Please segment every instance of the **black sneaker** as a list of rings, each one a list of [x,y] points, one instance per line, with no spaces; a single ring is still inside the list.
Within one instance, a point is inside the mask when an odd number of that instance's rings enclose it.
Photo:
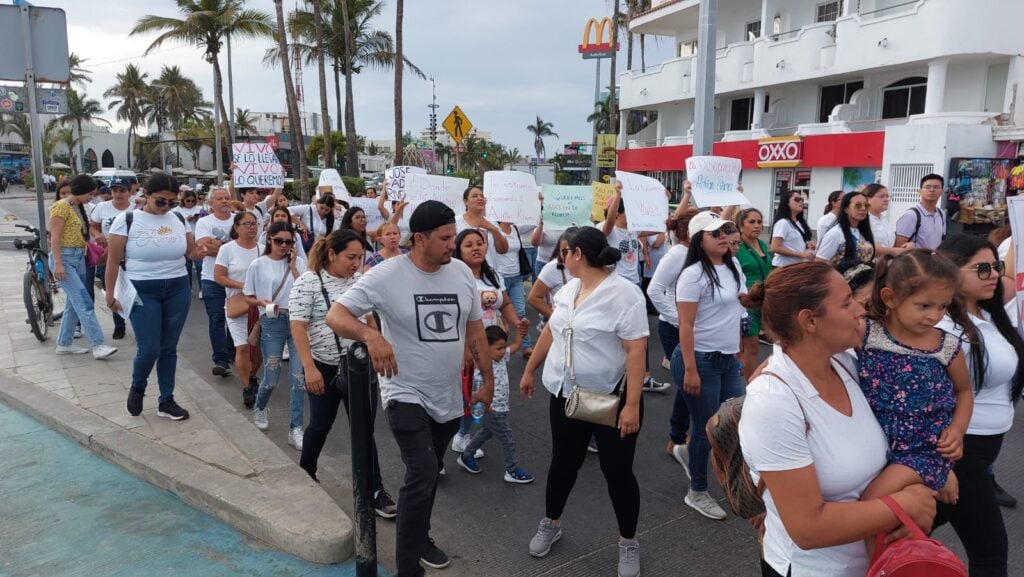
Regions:
[[[216,376],[225,377],[230,375],[230,370],[227,366],[220,364],[215,364],[212,369],[212,374]]]
[[[374,509],[377,515],[385,519],[391,519],[397,517],[397,506],[389,494],[382,488],[375,497],[373,503]]]
[[[256,398],[256,393],[254,388],[250,384],[250,387],[244,388],[242,392],[243,403],[246,408],[251,408],[254,406]]]
[[[144,392],[131,387],[130,386],[127,402],[127,411],[132,416],[139,416],[143,409],[143,402]]]
[[[1011,495],[1005,492],[1005,491],[995,480],[994,476],[991,476],[995,494],[995,499],[998,505],[1005,508],[1014,508],[1017,503],[1017,499]]]
[[[440,549],[435,544],[433,538],[428,538],[428,544],[420,560],[422,564],[435,569],[442,569],[448,566],[450,563],[448,556]]]
[[[112,336],[112,340],[120,340],[124,338],[126,333],[125,327],[121,327],[119,326],[114,329]]]
[[[189,415],[188,411],[182,408],[172,399],[159,404],[157,415],[160,417],[164,417],[175,421],[180,420],[188,419]]]

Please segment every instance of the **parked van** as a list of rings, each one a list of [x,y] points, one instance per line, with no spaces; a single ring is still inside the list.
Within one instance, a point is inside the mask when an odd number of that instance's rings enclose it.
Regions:
[[[91,175],[98,181],[102,182],[102,186],[110,186],[111,180],[116,177],[120,179],[130,187],[133,185],[138,185],[139,181],[137,176],[133,171],[108,168],[104,168]]]

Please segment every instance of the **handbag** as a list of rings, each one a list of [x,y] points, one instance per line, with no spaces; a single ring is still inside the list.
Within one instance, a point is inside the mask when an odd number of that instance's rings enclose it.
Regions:
[[[106,249],[93,241],[88,241],[86,251],[86,267],[91,268],[98,266],[102,261],[104,254],[105,256]]]
[[[566,330],[566,363],[570,373],[571,391],[565,406],[565,415],[569,418],[589,422],[614,428],[617,424],[621,392],[625,385],[625,377],[621,378],[612,393],[601,393],[579,387],[576,380],[573,357],[573,335],[572,318]]]
[[[226,317],[234,319],[246,315],[249,309],[249,305],[244,294],[241,293],[228,298],[226,302]]]
[[[520,276],[532,276],[533,272],[532,264],[528,255],[527,254],[522,242],[521,236],[517,226],[512,224],[519,242],[520,247],[518,251],[519,273]]]
[[[893,511],[901,522],[910,532],[911,536],[888,545],[884,544],[885,532],[879,532],[876,537],[875,549],[866,577],[967,577],[968,574],[961,560],[951,551],[938,541],[927,537],[918,526],[890,496],[883,496],[880,500]]]

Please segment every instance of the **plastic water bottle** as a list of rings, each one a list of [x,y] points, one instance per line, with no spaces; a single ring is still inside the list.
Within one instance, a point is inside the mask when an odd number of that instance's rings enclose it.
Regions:
[[[480,423],[485,412],[485,406],[483,402],[476,402],[470,406],[470,413],[475,425]],[[474,372],[472,391],[474,396],[483,385],[482,375],[478,371]]]
[[[46,280],[45,268],[41,259],[36,259],[34,265],[35,263],[35,268],[37,277],[41,282]]]

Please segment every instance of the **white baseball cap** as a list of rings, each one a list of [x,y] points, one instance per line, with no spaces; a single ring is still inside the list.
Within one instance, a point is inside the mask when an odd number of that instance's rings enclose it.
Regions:
[[[692,237],[699,232],[709,232],[717,230],[732,222],[722,218],[713,212],[709,211],[703,211],[694,216],[690,221],[688,225],[688,234]]]

